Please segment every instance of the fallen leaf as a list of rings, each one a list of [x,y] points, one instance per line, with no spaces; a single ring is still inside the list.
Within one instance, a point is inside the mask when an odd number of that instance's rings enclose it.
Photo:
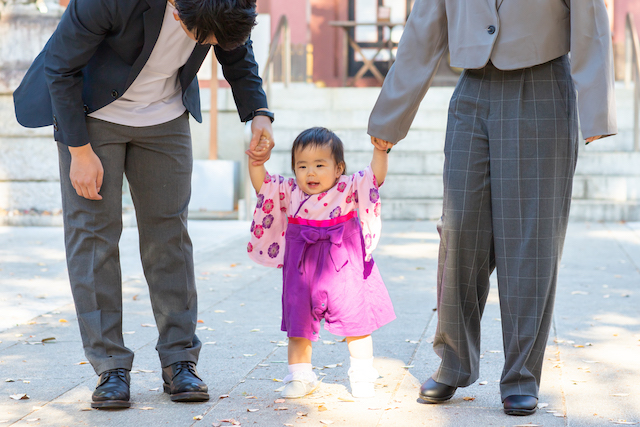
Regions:
[[[225,395],[220,395],[219,398],[220,399],[228,398],[230,396],[227,394],[223,394]]]
[[[143,327],[156,327],[156,325],[154,324],[144,323],[140,325]]]
[[[196,415],[198,416],[194,416],[193,419],[194,420],[202,420],[203,418],[203,416],[201,415]]]
[[[414,367],[414,365],[404,365],[406,366],[402,366],[402,368],[409,369]]]
[[[287,410],[288,410],[288,407],[277,407],[273,409],[276,411]]]
[[[260,332],[260,329],[253,329],[251,330],[249,331],[251,332]]]
[[[257,399],[257,397],[252,395],[248,396],[245,396],[245,399]]]
[[[247,412],[255,412],[259,411],[259,409],[255,409],[249,408],[248,407]]]
[[[335,364],[331,364],[329,365],[324,365],[324,368],[331,369],[335,368],[339,365]]]
[[[301,412],[297,412],[296,415],[300,417],[305,417],[309,414],[307,413]]]
[[[133,296],[132,299],[132,300],[137,301],[138,297],[138,294],[137,294]]]
[[[295,425],[287,423],[286,423],[284,424],[283,425],[283,426],[288,427],[292,427]]]
[[[214,313],[224,313],[227,311],[223,310],[214,310]]]
[[[38,421],[41,419],[39,418],[30,418],[25,420],[28,422],[33,422]]]
[[[539,403],[538,406],[539,409],[542,409],[548,407],[549,404],[547,403]]]
[[[244,357],[252,357],[256,355],[255,353],[253,354],[243,354]]]
[[[155,408],[151,407],[142,407],[138,409],[141,410],[145,410],[145,411],[149,410],[153,410]]]
[[[61,319],[63,318],[59,319],[59,322],[62,323],[67,323],[69,322],[65,319]]]
[[[85,365],[90,363],[87,361],[83,361],[75,363],[75,365]]]
[[[25,393],[21,394],[18,394],[10,395],[10,398],[14,400],[25,400],[31,398]]]
[[[352,398],[338,397],[338,400],[346,402],[355,402],[355,400],[351,399]]]
[[[490,350],[489,353],[502,353],[502,351],[500,350]]]
[[[198,318],[197,323],[201,323],[201,324],[205,323],[204,320],[200,319],[199,320]]]
[[[277,404],[284,403],[285,403],[286,400],[284,399],[277,399],[273,402]]]
[[[206,342],[202,344],[204,345],[213,345],[217,343],[214,341],[209,341],[211,342]]]
[[[616,397],[625,397],[629,396],[629,393],[617,393],[615,394],[611,394],[611,396]]]
[[[199,330],[206,330],[207,328],[207,326],[202,326],[195,329]]]
[[[143,369],[139,369],[139,372],[146,373],[151,373],[155,372],[153,370]]]
[[[570,293],[573,295],[587,295],[590,293],[583,291],[574,291]]]
[[[463,397],[463,400],[468,401],[474,401],[475,399],[475,397],[470,397],[466,396],[468,397]]]
[[[318,411],[320,412],[327,411],[328,409],[327,407],[323,405],[319,405],[318,407]]]
[[[10,378],[9,378],[4,381],[6,382],[14,382],[16,381]]]
[[[158,387],[156,388],[149,389],[149,391],[159,391],[159,388]]]
[[[85,407],[87,408],[81,408],[80,411],[92,411],[93,409],[89,407]]]
[[[42,343],[54,341],[57,339],[54,337],[49,337],[41,339],[41,340]]]
[[[135,334],[135,331],[126,331],[128,332],[123,332],[123,335],[128,335]]]
[[[334,341],[330,341],[324,340],[323,343],[325,345],[335,345],[335,342]]]
[[[477,384],[481,385],[486,385],[489,383],[486,381],[482,381]]]
[[[333,339],[337,342],[346,342],[346,337],[345,337],[341,339]]]
[[[212,422],[212,426],[215,427],[221,427],[222,424],[219,422],[214,422],[216,421]]]
[[[623,420],[618,420],[616,421],[612,421],[613,424],[620,425],[635,425],[639,423],[637,422],[630,422]]]
[[[224,320],[224,322],[230,324],[235,322],[231,320]]]
[[[334,421],[329,420],[319,420],[321,424],[329,425],[334,423],[332,422]]]
[[[273,381],[276,382],[282,382],[283,380],[275,378],[273,378]]]

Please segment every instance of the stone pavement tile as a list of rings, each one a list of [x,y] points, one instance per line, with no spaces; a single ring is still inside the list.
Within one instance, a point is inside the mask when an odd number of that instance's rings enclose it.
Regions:
[[[633,230],[622,224],[581,224],[571,223],[570,228],[571,243],[565,249],[559,281],[555,318],[562,371],[561,385],[564,390],[568,418],[578,426],[598,426],[607,425],[619,420],[640,423],[640,307],[638,303],[640,240]]]

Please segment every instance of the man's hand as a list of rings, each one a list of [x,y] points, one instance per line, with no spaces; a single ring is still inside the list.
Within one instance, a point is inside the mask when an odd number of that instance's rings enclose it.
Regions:
[[[264,164],[270,157],[271,151],[275,145],[273,138],[273,134],[271,120],[265,116],[255,116],[252,121],[251,127],[252,137],[249,148],[245,153],[253,160],[252,165],[257,166]]]
[[[92,149],[90,143],[80,147],[68,147],[71,154],[70,178],[71,183],[78,195],[90,200],[102,200],[102,196],[99,194],[103,181],[104,170],[101,161]]]
[[[371,136],[371,142],[374,146],[376,149],[387,152],[388,153],[394,145],[393,143],[384,140]]]

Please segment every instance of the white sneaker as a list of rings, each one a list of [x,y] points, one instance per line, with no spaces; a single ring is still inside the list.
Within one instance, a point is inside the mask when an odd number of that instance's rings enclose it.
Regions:
[[[311,371],[297,371],[286,376],[284,380],[285,386],[281,393],[281,396],[288,399],[301,398],[313,392],[318,386],[320,382],[317,379],[316,374]]]
[[[370,398],[375,396],[374,383],[379,377],[378,371],[372,367],[370,368],[357,370],[350,368],[348,372],[351,389],[351,393],[354,398]]]

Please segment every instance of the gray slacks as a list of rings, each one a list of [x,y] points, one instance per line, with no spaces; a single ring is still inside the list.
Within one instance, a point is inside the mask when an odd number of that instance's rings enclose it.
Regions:
[[[529,68],[510,71],[497,70],[491,63],[479,70],[464,70],[450,102],[445,148],[443,217],[437,226],[441,237],[437,283],[438,324],[433,346],[442,361],[433,378],[437,382],[460,387],[468,386],[478,379],[480,354],[480,323],[489,290],[489,276],[496,267],[497,273],[505,362],[501,380],[501,400],[512,395],[538,396],[543,358],[551,324],[558,270],[567,224],[578,149],[578,129],[575,90],[571,79],[569,59],[565,55],[547,63]]]
[[[178,361],[197,361],[201,345],[195,334],[197,319],[197,304],[192,247],[187,228],[187,210],[190,197],[192,164],[191,139],[187,112],[180,117],[161,125],[142,127],[129,127],[87,117],[87,122],[92,148],[102,162],[104,175],[100,201],[89,200],[77,195],[71,184],[69,176],[71,157],[66,145],[58,144],[68,271],[85,353],[97,374],[110,369],[121,368],[132,369],[133,352],[124,345],[122,333],[122,283],[118,245],[122,230],[122,195],[123,173],[127,176],[135,208],[139,234],[141,257],[159,336],[156,348],[163,368]]]

